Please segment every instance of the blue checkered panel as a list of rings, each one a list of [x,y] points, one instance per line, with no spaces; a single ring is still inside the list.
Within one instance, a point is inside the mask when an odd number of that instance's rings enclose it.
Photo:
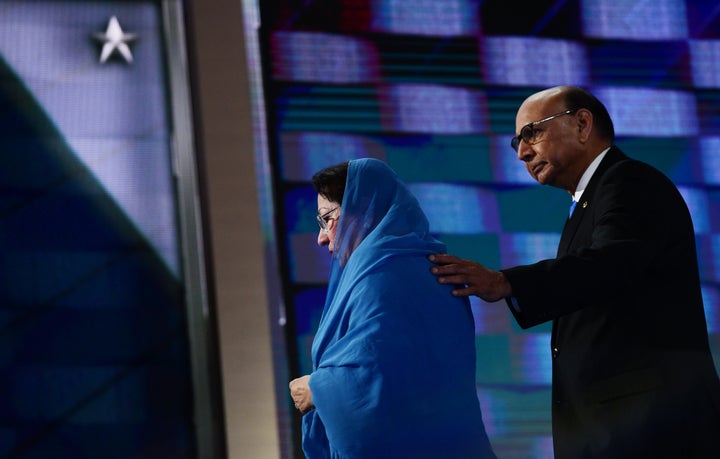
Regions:
[[[505,0],[350,0],[303,2],[278,0],[261,7],[264,29],[261,36],[267,63],[265,87],[271,145],[271,161],[277,165],[276,202],[282,213],[277,219],[286,306],[295,361],[289,363],[293,372],[309,371],[309,346],[322,309],[329,264],[327,250],[317,247],[316,196],[307,180],[320,168],[353,158],[374,157],[387,161],[410,186],[429,217],[431,230],[448,245],[449,252],[498,268],[527,263],[554,256],[569,202],[565,191],[539,186],[531,179],[509,144],[516,110],[527,95],[550,86],[565,84],[585,86],[605,103],[616,124],[617,144],[630,155],[657,166],[678,185],[693,214],[708,326],[716,362],[720,364],[720,44],[720,4],[716,1],[657,0],[652,2],[619,0],[509,2]],[[475,299],[473,303],[477,338],[477,388],[489,434],[498,456],[508,459],[551,458],[549,324],[521,331],[503,304],[485,304]]]

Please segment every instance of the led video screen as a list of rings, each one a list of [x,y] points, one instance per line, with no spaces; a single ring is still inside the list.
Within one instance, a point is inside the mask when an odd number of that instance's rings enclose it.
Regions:
[[[579,85],[592,91],[604,102],[615,122],[618,145],[631,156],[657,166],[678,185],[694,218],[707,323],[716,364],[720,363],[720,7],[717,1],[538,1],[522,5],[500,0],[350,0],[301,2],[278,0],[261,4],[264,87],[274,185],[279,254],[282,267],[291,377],[311,372],[310,345],[322,311],[329,266],[328,249],[317,246],[316,195],[308,180],[316,170],[350,159],[372,156],[386,161],[413,190],[429,218],[431,231],[448,246],[448,251],[498,269],[554,257],[570,199],[564,191],[535,184],[508,143],[515,130],[514,114],[525,97],[543,88],[562,84]],[[550,323],[521,331],[503,303],[486,304],[476,298],[472,302],[476,331],[477,357],[477,390],[491,442],[500,458],[552,458],[550,422]],[[293,419],[294,437],[298,443],[298,419]]]

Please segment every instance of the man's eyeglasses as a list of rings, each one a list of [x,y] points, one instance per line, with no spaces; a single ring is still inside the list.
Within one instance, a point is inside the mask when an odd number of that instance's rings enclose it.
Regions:
[[[539,124],[546,122],[561,116],[575,113],[578,110],[566,110],[566,111],[558,113],[537,121],[532,122],[522,127],[519,135],[511,139],[511,146],[517,153],[519,146],[521,140],[530,145],[537,133],[534,128]]]
[[[316,218],[319,225],[320,229],[324,231],[328,231],[328,222],[333,219],[337,218],[336,217],[332,217],[329,215],[340,207],[338,206],[327,212],[321,215],[317,215]]]

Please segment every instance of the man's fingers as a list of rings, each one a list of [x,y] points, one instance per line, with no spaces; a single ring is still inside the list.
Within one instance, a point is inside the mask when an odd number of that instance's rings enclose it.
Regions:
[[[427,257],[432,262],[441,265],[452,263],[456,263],[462,260],[457,257],[452,255],[446,254],[432,254]]]
[[[453,262],[447,262],[449,263],[438,264],[431,267],[431,272],[434,274],[447,274],[449,275],[457,273],[463,272],[463,265]]]
[[[462,297],[468,297],[476,294],[473,288],[467,287],[463,288],[453,289],[452,294],[453,296]]]
[[[467,283],[467,276],[472,271],[465,266],[457,264],[448,264],[450,265],[437,266],[431,267],[431,273],[444,279],[444,283],[455,283],[462,284]]]
[[[438,282],[444,284],[455,284],[462,285],[467,284],[467,279],[465,275],[453,273],[438,273],[442,275],[438,278]]]

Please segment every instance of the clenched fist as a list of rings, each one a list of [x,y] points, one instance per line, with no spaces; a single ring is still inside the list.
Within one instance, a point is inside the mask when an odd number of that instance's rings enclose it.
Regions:
[[[303,414],[314,408],[312,401],[312,393],[309,386],[310,375],[306,375],[299,378],[292,380],[289,384],[290,393],[294,403],[294,406]]]

